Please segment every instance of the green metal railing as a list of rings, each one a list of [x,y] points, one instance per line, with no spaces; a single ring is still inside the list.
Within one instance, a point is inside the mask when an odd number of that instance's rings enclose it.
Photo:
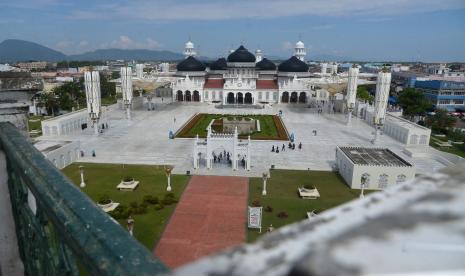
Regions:
[[[168,271],[164,264],[157,259],[98,207],[74,185],[51,163],[10,123],[0,123],[0,148],[6,156],[10,197],[15,221],[19,250],[24,266],[26,275],[79,275],[80,269],[84,269],[89,275],[154,275]],[[36,208],[30,208],[33,204],[35,198]]]

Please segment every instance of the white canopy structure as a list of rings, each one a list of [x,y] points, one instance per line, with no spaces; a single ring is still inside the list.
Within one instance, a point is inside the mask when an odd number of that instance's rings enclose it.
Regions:
[[[96,134],[98,135],[98,124],[101,114],[101,99],[100,80],[98,71],[93,71],[91,72],[85,72],[84,79],[85,77],[85,85],[87,104],[87,108],[89,116],[93,124],[94,129]]]

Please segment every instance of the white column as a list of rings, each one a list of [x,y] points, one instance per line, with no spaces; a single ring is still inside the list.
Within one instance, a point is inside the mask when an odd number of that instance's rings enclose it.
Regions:
[[[352,112],[355,105],[356,96],[357,90],[357,82],[359,70],[357,67],[351,67],[353,68],[349,68],[348,76],[347,95],[346,94],[347,100],[348,116],[347,125],[350,125],[351,123]]]
[[[263,187],[262,194],[263,196],[267,195],[266,185],[267,183],[267,179],[265,178],[263,178]]]
[[[379,134],[379,130],[384,123],[387,105],[389,94],[391,78],[391,74],[386,68],[382,68],[384,69],[378,73],[376,89],[375,101],[374,120],[375,130],[375,134],[374,138],[372,142],[375,144],[378,138]]]

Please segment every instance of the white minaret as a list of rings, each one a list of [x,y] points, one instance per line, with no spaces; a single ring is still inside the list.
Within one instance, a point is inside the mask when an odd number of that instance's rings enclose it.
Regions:
[[[323,76],[327,74],[327,70],[328,64],[326,63],[320,63],[321,71],[321,75]]]
[[[185,45],[185,49],[184,54],[186,59],[187,58],[190,56],[196,56],[197,53],[195,51],[194,44],[190,41],[188,41]]]
[[[305,47],[303,42],[299,40],[296,44],[294,54],[299,60],[304,61],[305,61],[306,52]]]
[[[262,51],[259,49],[258,48],[255,52],[256,59],[256,63],[260,62],[261,61],[263,57],[262,55]]]
[[[98,127],[98,123],[101,115],[101,98],[100,83],[99,72],[95,71],[90,72],[85,72],[84,78],[85,80],[85,86],[87,105],[88,112],[94,128],[95,134],[98,135],[99,131]]]
[[[143,73],[144,73],[143,71],[145,66],[143,65],[145,64],[136,64],[136,74],[137,78],[142,79],[143,77]]]
[[[132,101],[133,96],[132,77],[132,68],[130,67],[121,67],[120,71],[121,75],[121,85],[123,97],[123,104],[124,104],[126,108],[127,118],[129,121],[131,118],[131,110],[130,112]]]
[[[335,62],[334,62],[330,65],[331,71],[331,75],[336,74],[337,74],[338,66],[339,65]]]
[[[376,91],[375,100],[375,107],[373,121],[374,119],[375,130],[375,134],[374,138],[372,142],[376,143],[379,133],[380,128],[382,127],[384,123],[389,94],[390,88],[391,78],[391,74],[387,68],[383,68],[378,74],[377,79]]]
[[[350,69],[349,67],[348,77],[348,81],[346,97],[347,104],[348,110],[348,116],[347,125],[350,125],[351,123],[352,112],[355,106],[356,95],[357,91],[357,82],[359,70],[355,64],[353,64],[353,65]]]

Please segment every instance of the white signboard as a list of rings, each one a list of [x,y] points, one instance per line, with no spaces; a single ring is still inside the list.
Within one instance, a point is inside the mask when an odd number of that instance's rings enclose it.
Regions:
[[[261,232],[262,211],[262,207],[248,207],[248,228],[259,228]]]

